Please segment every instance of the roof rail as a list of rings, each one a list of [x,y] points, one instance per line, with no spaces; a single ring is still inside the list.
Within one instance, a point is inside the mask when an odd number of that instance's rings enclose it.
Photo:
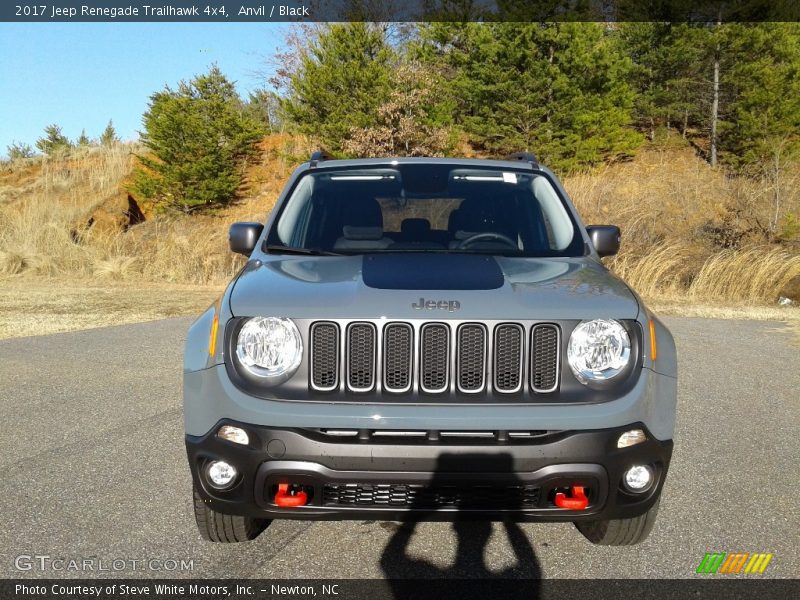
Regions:
[[[332,155],[323,149],[321,149],[312,153],[310,160],[310,168],[316,167],[317,163],[321,161],[330,160],[334,158]]]
[[[533,153],[527,152],[517,152],[511,154],[506,157],[506,160],[515,161],[513,160],[530,162],[534,168],[537,168],[539,165],[538,161],[536,157]]]

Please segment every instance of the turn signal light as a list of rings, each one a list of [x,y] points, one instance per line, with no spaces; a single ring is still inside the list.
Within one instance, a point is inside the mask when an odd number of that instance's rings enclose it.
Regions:
[[[649,321],[650,347],[651,362],[655,362],[657,357],[657,344],[655,326],[654,322],[651,318]]]
[[[635,429],[626,432],[621,435],[618,440],[617,445],[618,448],[626,448],[646,441],[647,437],[643,430],[639,429]]]
[[[209,345],[209,356],[214,357],[216,353],[216,342],[218,330],[219,318],[218,314],[215,310],[210,332]]]
[[[217,431],[217,436],[231,442],[243,445],[249,445],[249,437],[246,431],[238,427],[228,425],[224,425]]]

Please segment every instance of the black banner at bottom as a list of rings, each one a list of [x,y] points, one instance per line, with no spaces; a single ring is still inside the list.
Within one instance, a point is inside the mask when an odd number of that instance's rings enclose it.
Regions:
[[[636,598],[696,600],[724,598],[730,600],[757,598],[761,600],[800,598],[800,580],[710,578],[706,579],[661,580],[576,579],[572,580],[491,579],[473,580],[295,580],[285,579],[263,580],[250,579],[234,580],[229,579],[163,580],[127,579],[0,580],[0,596],[3,600],[130,599],[193,600],[238,599],[262,600],[297,599],[371,600],[375,599],[416,600],[456,598],[460,600],[468,598],[494,599],[517,598],[529,600],[583,598],[594,600],[617,599],[632,600]]]

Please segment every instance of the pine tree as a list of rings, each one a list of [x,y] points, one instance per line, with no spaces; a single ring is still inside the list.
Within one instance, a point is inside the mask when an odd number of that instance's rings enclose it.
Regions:
[[[632,65],[621,53],[612,36],[598,23],[470,23],[466,24],[439,23],[423,26],[419,54],[448,74],[447,92],[458,102],[458,122],[481,149],[498,154],[527,149],[541,157],[548,165],[567,170],[630,154],[640,142],[640,137],[631,126],[634,94],[626,79]]]
[[[113,125],[113,121],[109,120],[108,124],[102,133],[100,137],[100,141],[101,145],[106,146],[110,146],[120,141],[118,137],[115,129]]]
[[[619,42],[622,53],[630,57],[633,63],[630,79],[635,94],[634,107],[634,121],[641,130],[646,132],[651,141],[655,139],[657,130],[662,128],[678,130],[683,137],[687,136],[689,126],[706,117],[700,114],[700,105],[698,104],[694,70],[702,54],[702,49],[691,43],[677,43],[675,37],[676,26],[669,23],[631,22],[619,24]]]
[[[798,74],[800,70],[800,37],[798,24],[792,23],[770,23],[748,24],[710,22],[677,24],[629,23],[620,26],[623,47],[634,61],[634,84],[637,93],[636,120],[639,126],[652,132],[657,127],[676,128],[701,146],[709,162],[715,165],[718,160],[736,169],[750,172],[773,160],[776,150],[785,158],[792,155],[798,127]]]
[[[62,132],[61,127],[55,124],[51,124],[44,128],[45,136],[37,140],[35,144],[38,149],[45,154],[52,155],[61,152],[70,148],[71,144],[68,138]]]
[[[396,57],[387,40],[385,31],[375,23],[353,22],[325,25],[304,46],[299,48],[294,69],[288,75],[288,91],[283,107],[287,115],[301,132],[313,135],[332,151],[340,151],[342,142],[352,129],[369,127],[376,124],[376,108],[387,101],[391,90],[391,76],[396,63]]]
[[[283,131],[285,124],[285,118],[280,103],[280,97],[274,92],[268,90],[260,89],[249,94],[245,107],[246,111],[251,118],[261,123],[267,132],[274,132]]]
[[[90,140],[86,134],[85,129],[83,129],[76,143],[76,145],[80,147],[84,147],[90,145],[91,141]]]
[[[765,23],[756,25],[742,24],[729,24],[730,50],[737,58],[723,78],[726,85],[732,89],[726,112],[727,117],[721,137],[721,150],[726,162],[737,167],[772,162],[776,152],[795,153],[800,142],[800,26],[796,23]]]
[[[777,232],[786,195],[785,180],[787,171],[796,169],[796,161],[800,154],[800,26],[796,23],[762,23],[758,24],[730,24],[728,33],[730,53],[738,57],[724,76],[723,81],[732,91],[720,133],[720,155],[726,163],[747,174],[763,177],[770,183],[773,207],[768,226],[771,233]]]
[[[179,84],[176,90],[167,87],[151,96],[149,106],[143,118],[144,130],[140,140],[150,152],[145,156],[138,156],[140,164],[134,176],[134,190],[145,197],[155,199],[160,206],[187,212],[224,204],[233,199],[242,179],[242,164],[254,151],[254,145],[264,132],[262,126],[246,114],[243,103],[232,84],[215,65],[208,73]]]

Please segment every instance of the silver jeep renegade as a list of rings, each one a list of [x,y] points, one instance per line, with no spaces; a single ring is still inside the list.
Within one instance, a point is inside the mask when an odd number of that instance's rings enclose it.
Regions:
[[[320,151],[294,172],[266,224],[237,222],[230,229],[230,249],[250,258],[217,302],[190,327],[185,350],[184,401],[187,454],[193,479],[195,515],[202,536],[214,542],[253,540],[275,518],[309,519],[448,520],[467,518],[528,521],[572,521],[586,538],[597,544],[625,545],[643,541],[653,526],[671,455],[676,405],[676,350],[670,333],[633,291],[604,267],[599,258],[617,253],[621,234],[616,226],[584,226],[557,177],[526,152],[501,160],[415,158],[335,160]]]

